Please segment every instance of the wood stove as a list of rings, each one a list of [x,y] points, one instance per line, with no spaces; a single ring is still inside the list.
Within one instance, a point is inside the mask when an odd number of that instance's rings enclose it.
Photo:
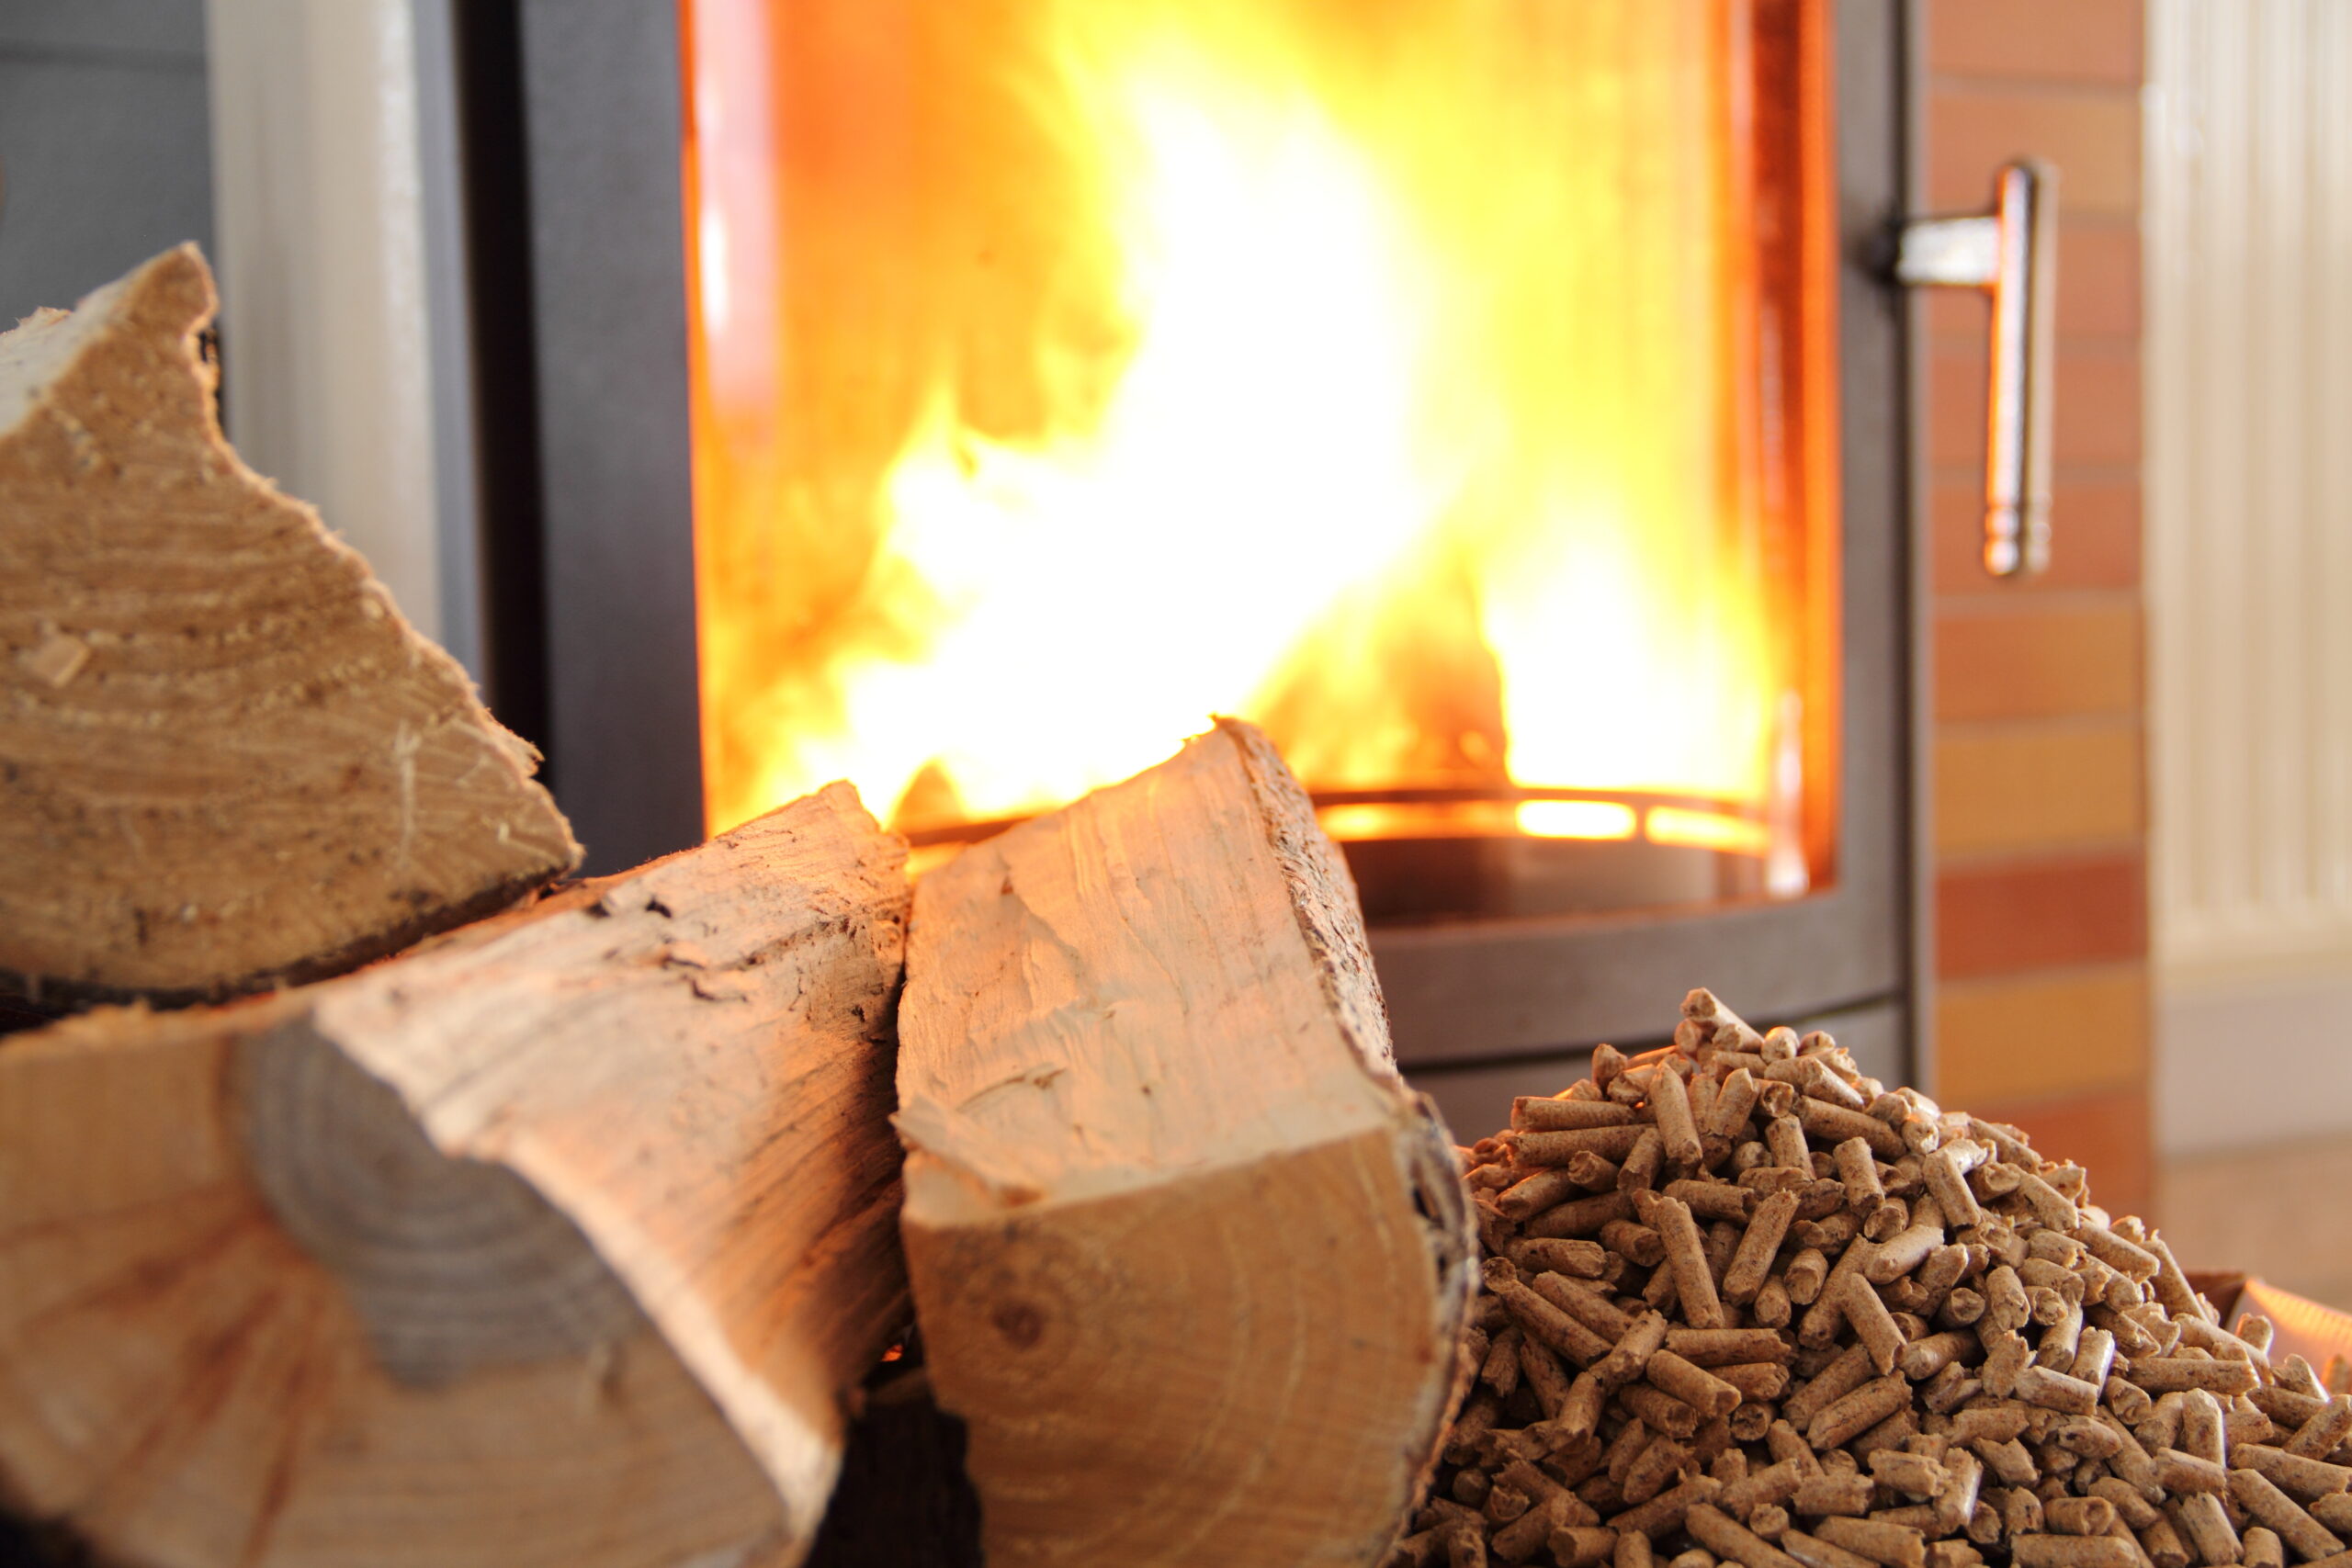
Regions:
[[[1658,211],[1604,209],[1618,256],[1515,254],[1510,288],[1539,302],[1552,261],[1574,301],[1552,341],[1532,326],[1521,362],[1624,323],[1601,369],[1648,366],[1655,386],[1578,390],[1652,419],[1679,397],[1708,405],[1679,473],[1673,458],[1586,471],[1682,491],[1687,563],[1747,552],[1752,570],[1690,592],[1665,646],[1770,668],[1746,708],[1709,707],[1710,678],[1619,707],[1679,704],[1743,779],[1532,759],[1520,698],[1548,649],[1590,654],[1589,623],[1646,604],[1639,582],[1519,617],[1534,665],[1503,671],[1447,651],[1443,604],[1394,649],[1348,628],[1346,581],[1309,583],[1329,612],[1300,634],[1272,638],[1277,660],[1323,635],[1404,684],[1430,664],[1486,696],[1385,774],[1283,732],[1284,713],[1348,705],[1328,684],[1207,681],[1173,696],[1196,728],[1212,706],[1261,701],[1363,886],[1400,1062],[1464,1126],[1493,1125],[1512,1089],[1570,1076],[1592,1043],[1650,1044],[1662,1003],[1703,982],[1770,1021],[1823,1023],[1890,1081],[1921,1072],[1909,435],[1904,301],[1890,267],[1905,189],[1906,57],[1902,9],[1866,0],[1750,0],[1693,33],[1676,102],[1705,119],[1680,169],[1709,186],[1665,213],[1713,263],[1707,330],[1676,325],[1652,271],[1677,259]],[[904,64],[995,40],[962,8],[732,6],[527,0],[462,19],[450,62],[465,100],[480,402],[487,418],[526,416],[537,445],[487,453],[493,703],[548,750],[550,781],[600,868],[690,844],[856,748],[750,758],[710,693],[746,660],[715,647],[711,616],[775,602],[776,578],[857,580],[882,554],[873,539],[842,541],[881,509],[903,536],[929,526],[908,492],[945,487],[950,515],[992,486],[1032,523],[1074,479],[1034,471],[1053,422],[1002,412],[1038,385],[963,386],[963,402],[859,384],[858,338],[826,320],[826,288],[917,300],[854,323],[892,375],[925,352],[906,320],[926,308],[893,249],[944,226],[988,227],[954,200],[1039,227],[1051,214],[1007,209],[969,147],[941,149],[974,79]],[[1589,204],[1674,140],[1671,124],[1601,119],[1573,90],[1532,119],[1498,116],[1462,172],[1421,170],[1423,203],[1472,228],[1498,215],[1454,188],[1483,169],[1523,218],[1531,178],[1582,178]],[[868,803],[936,853],[1098,780],[1080,770],[991,791],[919,753],[879,766]],[[1347,12],[1359,94],[1396,93],[1417,49],[1457,68],[1482,49],[1514,78],[1566,68],[1592,37],[1411,35],[1420,5]],[[1326,272],[1254,330],[1281,334],[1307,301],[1359,362],[1338,383],[1378,400],[1383,305],[1348,316],[1355,278]],[[1384,209],[1340,203],[1265,240],[1261,265],[1338,238],[1342,258]],[[856,695],[837,671],[751,713],[824,711],[851,741],[889,694]],[[1468,603],[1492,630],[1516,585],[1551,568],[1526,549],[1487,548]],[[954,254],[984,309],[1019,303],[1046,261]],[[1442,581],[1470,555],[1439,529],[1386,548],[1387,576]],[[715,532],[722,510],[833,498],[753,544]],[[1339,532],[1385,536],[1379,509],[1425,470],[1331,502]],[[1124,186],[1193,171],[1133,114],[1104,135],[1146,142]],[[760,228],[741,212],[743,148],[782,135]],[[1002,505],[947,547],[1000,556],[1054,532],[1005,527]],[[1065,185],[1116,184],[1102,157],[1052,146],[1036,167]],[[1287,386],[1280,358],[1232,362],[1231,403]],[[1125,417],[1099,365],[1064,363],[1101,425]],[[1383,446],[1376,420],[1307,446],[1310,463]],[[1103,355],[1125,375],[1183,334],[1141,330]],[[1599,427],[1506,434],[1525,451],[1608,445]],[[789,392],[763,433],[743,436],[741,389]],[[952,594],[971,562],[914,562],[914,589]],[[827,441],[849,452],[848,471],[774,477]],[[1280,188],[1238,220],[1279,224],[1306,199]],[[801,361],[838,367],[830,392],[773,363],[797,344]],[[1523,141],[1524,171],[1491,162],[1532,123],[1570,142]],[[761,15],[798,19],[795,38],[723,34]],[[1318,556],[1267,547],[1273,570],[1312,578]],[[1219,516],[1225,550],[1250,548],[1261,523]],[[1148,577],[1175,569],[1148,549],[1103,567]],[[1312,158],[1291,125],[1267,132],[1271,157]],[[777,281],[747,292],[745,253],[764,247]],[[1360,716],[1370,731],[1413,701],[1392,691]],[[1056,267],[1118,227],[1108,220],[1061,243]],[[1030,78],[1013,97],[1071,96],[1067,78]],[[1091,519],[1115,511],[1115,484],[1072,503]],[[1675,351],[1723,384],[1673,380]],[[1087,643],[1028,656],[1111,661]],[[900,192],[845,192],[858,167]],[[1153,761],[1110,752],[1105,779]],[[1298,39],[1251,39],[1278,63]]]

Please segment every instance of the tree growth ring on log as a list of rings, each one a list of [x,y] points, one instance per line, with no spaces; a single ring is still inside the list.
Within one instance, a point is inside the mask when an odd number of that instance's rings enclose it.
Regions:
[[[215,312],[213,282],[194,246],[179,246],[88,296],[72,312],[42,311],[0,337],[0,988],[33,998],[188,1003],[334,974],[500,908],[578,864],[580,847],[534,773],[537,754],[488,716],[461,668],[405,622],[360,557],[328,533],[314,511],[246,468],[222,437],[199,335]]]

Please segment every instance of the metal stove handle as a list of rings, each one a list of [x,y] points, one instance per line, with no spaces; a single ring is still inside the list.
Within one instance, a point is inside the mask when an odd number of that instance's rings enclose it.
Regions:
[[[1984,562],[1989,573],[2001,578],[2036,573],[2047,568],[2050,547],[2052,400],[2057,250],[2057,170],[2041,160],[2021,159],[2004,165],[1996,178],[1995,209],[1985,214],[1916,221],[1903,228],[1895,276],[1907,286],[1978,288],[1990,294],[1990,372],[1988,379]]]

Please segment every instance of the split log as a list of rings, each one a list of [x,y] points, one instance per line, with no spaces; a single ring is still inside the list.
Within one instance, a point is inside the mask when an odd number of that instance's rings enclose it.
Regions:
[[[1370,1562],[1389,1540],[1426,1472],[1454,1393],[1473,1247],[1454,1155],[1435,1112],[1397,1077],[1351,882],[1295,782],[1255,729],[1227,721],[1161,766],[968,850],[918,886],[901,1025],[899,1128],[910,1149],[903,1230],[918,1314],[940,1404],[968,1423],[968,1458],[990,1564]]]
[[[339,972],[498,908],[578,864],[579,848],[534,773],[537,754],[487,715],[460,667],[405,623],[359,556],[328,535],[315,512],[245,468],[221,436],[198,334],[215,312],[211,278],[193,246],[181,246],[89,296],[72,312],[42,311],[0,339],[0,987],[38,997],[200,1000]]]
[[[109,1558],[176,1568],[334,1563],[495,1568],[797,1563],[813,1538],[842,1457],[844,1399],[906,1322],[890,1044],[909,898],[902,849],[839,784],[691,852],[567,891],[346,977],[214,1010],[106,1010],[0,1045],[0,1496],[40,1517],[64,1521]]]

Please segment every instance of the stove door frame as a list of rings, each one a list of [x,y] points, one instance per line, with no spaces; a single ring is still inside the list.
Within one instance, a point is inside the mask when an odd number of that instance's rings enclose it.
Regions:
[[[1830,0],[1834,32],[1842,533],[1842,717],[1839,865],[1835,886],[1800,899],[1712,909],[1383,928],[1373,938],[1402,1064],[1442,1089],[1575,1057],[1603,1038],[1630,1047],[1657,1041],[1683,989],[1702,983],[1764,1021],[1833,1019],[1874,1073],[1915,1080],[1926,1065],[1919,813],[1925,776],[1916,753],[1923,638],[1917,634],[1911,383],[1905,300],[1888,275],[1888,239],[1907,209],[1911,150],[1910,7],[1872,0]],[[541,566],[545,745],[552,784],[589,850],[591,870],[614,870],[702,838],[687,381],[681,43],[673,7],[637,0],[513,0],[487,53],[513,53],[528,224],[504,252],[524,260],[503,298],[527,301],[522,333],[533,386],[505,402],[537,407],[536,507],[527,493],[491,527],[529,534]],[[486,247],[476,235],[477,322]]]

